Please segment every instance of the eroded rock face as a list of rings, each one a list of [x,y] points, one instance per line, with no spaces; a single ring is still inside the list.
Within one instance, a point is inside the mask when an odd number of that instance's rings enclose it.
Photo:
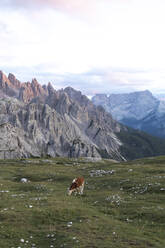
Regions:
[[[20,89],[21,86],[21,82],[17,79],[16,79],[15,75],[14,75],[10,73],[9,72],[8,79],[14,88],[19,89]]]
[[[0,72],[0,95],[6,95],[11,97],[15,97],[20,100],[26,103],[28,103],[34,98],[38,97],[44,100],[45,100],[45,98],[48,94],[48,89],[41,86],[36,79],[32,79],[32,82],[21,83],[13,74],[9,73],[8,78],[1,70]]]
[[[55,156],[84,157],[101,157],[101,154],[99,152],[99,144],[93,135],[89,135],[90,133],[88,125],[89,119],[85,120],[87,121],[82,124],[86,127],[83,131],[81,128],[82,127],[81,123],[76,120],[66,112],[64,114],[65,106],[61,114],[46,104],[39,103],[22,104],[12,103],[12,107],[8,101],[4,107],[3,113],[6,113],[8,110],[8,122],[17,130],[16,135],[17,135],[19,130],[19,135],[17,139],[13,138],[18,141],[20,153],[23,156],[36,156],[34,157],[46,156],[57,157]],[[110,145],[106,144],[105,148],[107,148],[109,152],[109,156],[111,157],[111,146],[113,147],[113,151],[117,153],[118,151],[119,145],[115,139],[116,147],[111,141]],[[5,114],[0,114],[0,118],[4,118]],[[104,147],[102,143],[102,148]],[[27,149],[27,153],[25,152]]]
[[[129,156],[129,152],[132,147],[127,143],[127,139],[128,129],[112,119],[112,115],[108,113],[100,106],[96,106],[84,95],[70,87],[56,91],[50,83],[46,86],[41,86],[34,78],[32,82],[22,83],[13,76],[15,75],[9,74],[8,78],[0,71],[0,158],[40,157],[44,156],[57,157],[55,156],[69,157],[108,158],[118,160],[125,160],[122,154]],[[137,146],[143,149],[143,144],[139,146],[139,138],[136,142],[135,138],[133,142],[133,147]],[[154,151],[154,144],[148,143],[149,149]],[[132,140],[131,132],[129,132],[129,138]],[[161,152],[165,150],[162,144]],[[147,155],[156,155],[154,152]],[[143,138],[143,134],[141,134],[141,141]],[[146,157],[146,149],[144,148],[145,155]],[[159,150],[156,154],[160,155]],[[128,149],[121,149],[125,147]]]
[[[2,71],[0,71],[0,91],[2,96],[3,94],[6,95],[13,97],[17,97],[19,93],[19,91],[15,85],[10,81]]]
[[[31,83],[30,82],[24,83],[21,85],[19,93],[19,99],[24,102],[27,103],[28,103],[33,99],[37,97],[38,97],[43,100],[45,100],[45,98],[48,94],[47,88],[44,89],[38,82],[36,79],[33,79]]]
[[[4,74],[1,74],[1,91],[6,87],[6,83],[11,89],[17,90],[17,94],[12,97],[5,97],[0,99],[0,131],[2,134],[0,154],[1,158],[8,157],[12,158],[19,157],[25,157],[36,156],[34,157],[48,156],[55,157],[55,156],[84,157],[101,157],[103,153],[106,154],[106,157],[113,158],[122,159],[122,156],[119,151],[121,143],[114,133],[115,132],[120,130],[120,126],[117,122],[113,121],[111,116],[102,109],[95,107],[87,97],[69,87],[64,90],[55,91],[50,83],[46,86],[41,86],[34,78],[31,83],[21,83],[10,73],[7,79]],[[4,94],[11,96],[6,90]]]

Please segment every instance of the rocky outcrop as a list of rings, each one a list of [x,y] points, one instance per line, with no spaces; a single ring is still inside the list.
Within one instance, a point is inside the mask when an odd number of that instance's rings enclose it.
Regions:
[[[47,87],[42,87],[38,82],[36,79],[32,79],[32,82],[21,83],[13,74],[9,73],[8,78],[1,70],[0,72],[0,95],[6,95],[12,97],[14,97],[26,103],[28,103],[33,99],[37,97],[38,97],[43,100],[45,100],[45,97],[48,96],[48,91]]]
[[[20,89],[19,96],[18,98],[22,101],[26,103],[28,103],[33,99],[37,97],[41,99],[41,100],[45,100],[45,98],[48,94],[48,92],[47,88],[43,88],[38,82],[36,79],[33,79],[31,83],[30,82],[24,83],[21,85]]]
[[[75,103],[77,112],[73,111],[74,116],[69,110],[73,103],[71,99],[67,96],[66,92],[58,92],[56,99],[57,99],[57,105],[53,107],[39,102],[32,102],[28,104],[22,103],[15,99],[9,98],[0,100],[0,122],[1,120],[0,130],[4,135],[2,141],[9,145],[6,145],[1,150],[12,151],[10,157],[21,157],[27,157],[31,156],[35,157],[46,156],[52,156],[50,157],[61,156],[78,157],[82,156],[89,157],[102,157],[100,150],[106,150],[107,156],[114,159],[115,154],[118,159],[122,159],[122,156],[119,151],[120,142],[112,131],[112,129],[104,128],[106,129],[98,130],[101,125],[99,118],[103,118],[99,109],[97,115],[93,114],[89,114],[87,110],[85,116],[83,112],[84,108]],[[11,143],[8,141],[9,135],[5,136],[7,132],[12,134],[10,138]],[[106,137],[105,142],[101,144],[101,137]],[[9,126],[8,130],[3,128]],[[93,121],[90,120],[92,116]],[[57,107],[57,112],[55,108],[55,107]],[[15,139],[15,142],[11,141]],[[2,155],[3,157],[7,155]]]
[[[17,97],[19,93],[18,94],[19,90],[15,85],[14,83],[13,85],[13,81],[11,82],[1,70],[0,73],[0,91],[1,95],[6,95],[10,96]],[[9,74],[10,76],[11,79],[11,74]]]
[[[9,82],[11,83],[10,87],[14,88],[19,90],[21,86],[21,82],[17,79],[16,78],[13,74],[9,73],[8,78]]]
[[[1,132],[11,134],[10,141],[8,143],[9,135],[3,136],[4,144],[1,149],[2,157],[6,157],[7,149],[10,153],[10,157],[18,157],[41,156],[49,156],[53,157],[58,156],[63,156],[78,157],[82,156],[89,157],[101,157],[103,153],[107,155],[105,157],[123,159],[119,149],[121,143],[114,132],[120,130],[120,128],[117,122],[113,121],[111,116],[102,109],[95,107],[87,97],[69,87],[63,90],[55,91],[50,82],[47,86],[41,86],[35,78],[31,82],[21,83],[11,74],[9,74],[8,78],[2,73],[1,79],[2,85],[1,90],[5,88],[6,86],[17,91],[13,98],[7,97],[1,98],[0,103],[1,110],[0,113]],[[4,90],[5,94],[10,96],[9,92]],[[107,122],[102,120],[107,119]]]

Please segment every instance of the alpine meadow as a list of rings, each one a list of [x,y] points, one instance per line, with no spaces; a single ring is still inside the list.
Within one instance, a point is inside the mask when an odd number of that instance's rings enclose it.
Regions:
[[[165,217],[164,213],[165,207],[165,175],[164,171],[165,157],[149,158],[120,163],[112,160],[102,160],[96,161],[89,159],[63,159],[61,158],[49,159],[0,160],[0,175],[1,185],[0,195],[1,199],[0,208],[0,247],[3,248],[11,247],[15,248],[20,247],[36,247],[41,248],[56,247],[81,248],[102,247],[107,248],[111,247],[130,248],[144,248],[148,247],[161,248],[165,246],[164,232],[165,228]],[[82,175],[85,179],[84,195],[67,196],[67,190],[70,184],[73,179],[73,175]]]

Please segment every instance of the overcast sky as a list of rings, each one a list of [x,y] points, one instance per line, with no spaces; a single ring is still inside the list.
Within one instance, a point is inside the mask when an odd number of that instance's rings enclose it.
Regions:
[[[98,93],[129,92],[148,89],[154,93],[158,93],[165,92],[165,34],[164,30],[165,18],[165,0],[25,0],[0,0],[0,69],[7,73],[12,72],[20,81],[31,81],[35,76],[41,84],[51,81],[56,89],[67,86],[71,86],[87,95],[91,95]]]

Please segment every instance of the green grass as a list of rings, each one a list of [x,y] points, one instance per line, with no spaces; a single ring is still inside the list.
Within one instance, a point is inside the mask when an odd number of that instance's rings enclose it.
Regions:
[[[93,163],[82,159],[78,160],[72,159],[73,160],[59,158],[55,159],[49,159],[5,160],[0,160],[0,247],[3,248],[33,247],[42,248],[54,247],[58,248],[62,247],[73,248],[92,248],[96,247],[111,248],[146,248],[150,247],[157,248],[165,248],[165,242],[164,234],[165,228],[165,157],[153,157],[155,158],[144,159],[121,163],[105,160]],[[86,181],[84,192],[82,196],[77,195],[67,196],[67,189],[75,176],[84,176]],[[30,182],[24,183],[20,182],[21,178],[27,178]],[[99,174],[95,173],[99,170],[103,170]]]

